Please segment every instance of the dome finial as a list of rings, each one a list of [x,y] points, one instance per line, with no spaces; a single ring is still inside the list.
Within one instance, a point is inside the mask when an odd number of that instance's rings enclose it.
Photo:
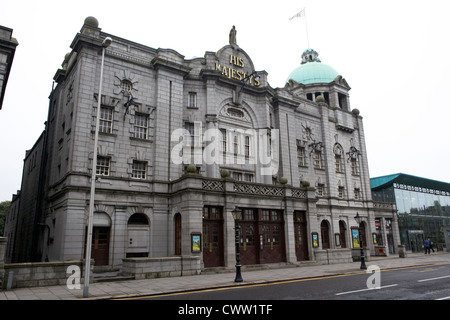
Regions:
[[[318,59],[319,54],[313,49],[309,48],[304,51],[302,55],[302,60],[301,64],[304,64],[310,62],[321,62],[319,58]]]
[[[98,28],[99,26],[98,20],[94,17],[93,16],[89,16],[85,19],[84,24],[89,26],[91,27]]]

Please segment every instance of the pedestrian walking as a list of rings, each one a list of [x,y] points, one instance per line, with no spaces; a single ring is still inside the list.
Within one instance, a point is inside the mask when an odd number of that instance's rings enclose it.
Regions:
[[[430,248],[434,254],[434,251],[435,253],[433,246],[433,241],[430,240]]]
[[[430,254],[430,246],[431,242],[429,238],[427,238],[424,242],[425,254],[428,254],[426,253]]]

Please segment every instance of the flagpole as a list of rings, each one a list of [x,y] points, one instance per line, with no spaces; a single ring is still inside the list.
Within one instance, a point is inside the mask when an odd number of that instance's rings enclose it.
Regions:
[[[303,10],[304,14],[305,22],[306,33],[307,41],[308,49],[310,48],[309,43],[308,27],[307,26],[306,13],[305,6]]]
[[[307,41],[308,49],[310,48],[309,45],[309,36],[307,24],[306,17],[306,7],[304,7],[303,10],[302,10],[295,15],[290,18],[289,20],[291,20],[298,17],[299,18],[304,17],[305,19],[305,28]]]

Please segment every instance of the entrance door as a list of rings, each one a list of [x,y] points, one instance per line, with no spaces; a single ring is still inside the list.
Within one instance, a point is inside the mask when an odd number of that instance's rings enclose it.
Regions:
[[[340,220],[339,223],[339,236],[340,244],[341,248],[346,248],[346,226],[344,221]]]
[[[390,254],[396,253],[394,251],[394,241],[393,237],[392,232],[388,231],[387,234],[388,249]]]
[[[182,227],[181,220],[181,214],[179,213],[178,212],[175,216],[175,255],[181,255],[182,252],[181,247],[181,240],[182,242],[181,235],[181,225]]]
[[[95,266],[99,266],[108,265],[109,261],[109,243],[110,227],[93,227],[92,244],[91,258],[95,260]]]
[[[263,238],[264,245],[261,251],[260,256],[260,263],[269,263],[284,262],[286,259],[285,252],[284,229],[283,212],[280,210],[260,210],[260,231]]]
[[[329,229],[329,225],[328,221],[324,220],[321,223],[321,233],[322,245],[322,249],[330,249],[330,244]]]
[[[296,253],[297,261],[302,261],[309,260],[308,250],[307,235],[307,231],[306,212],[298,211],[294,211],[294,225],[295,245],[295,249]]]
[[[240,231],[240,256],[241,264],[244,265],[257,264],[259,260],[259,254],[260,242],[257,221],[257,210],[245,208],[242,213],[242,219],[239,223]]]
[[[365,248],[367,247],[366,234],[366,226],[365,222],[361,222],[361,228],[360,228],[362,243],[362,247]]]
[[[250,209],[244,208],[242,220],[239,223],[241,235],[240,242],[240,250],[241,264],[244,265],[266,263],[286,262],[286,258],[284,232],[283,210]]]
[[[223,229],[223,222],[222,207],[204,207],[203,214],[203,261],[205,267],[213,267],[224,266],[224,252]]]

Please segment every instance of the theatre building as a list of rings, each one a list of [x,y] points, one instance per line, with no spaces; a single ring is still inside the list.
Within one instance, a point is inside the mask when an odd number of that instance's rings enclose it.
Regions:
[[[197,257],[202,269],[216,267],[235,268],[235,221],[239,227],[240,256],[242,265],[278,263],[296,264],[306,260],[326,264],[353,260],[363,244],[368,255],[392,253],[399,240],[395,204],[377,203],[372,200],[362,117],[357,110],[350,107],[349,86],[346,80],[331,67],[321,62],[316,51],[308,48],[293,64],[293,71],[282,88],[272,88],[268,82],[268,73],[255,68],[251,58],[237,41],[235,29],[224,33],[224,46],[215,52],[205,52],[202,58],[188,59],[173,49],[156,49],[106,33],[100,29],[96,18],[88,17],[70,45],[71,49],[54,77],[55,85],[51,93],[46,128],[33,152],[28,152],[24,164],[23,186],[36,184],[26,189],[43,196],[33,197],[20,193],[18,202],[40,199],[35,206],[20,204],[15,221],[31,221],[35,225],[28,227],[18,224],[13,248],[10,252],[10,260],[63,260],[84,258],[88,220],[98,99],[100,106],[93,227],[92,255],[96,267],[121,268],[125,260],[146,257]],[[232,211],[237,207],[242,214],[241,219],[234,221]],[[354,218],[358,212],[364,218],[359,229]],[[103,51],[104,55],[102,90],[99,95]],[[102,44],[107,36],[113,40],[104,50]]]

